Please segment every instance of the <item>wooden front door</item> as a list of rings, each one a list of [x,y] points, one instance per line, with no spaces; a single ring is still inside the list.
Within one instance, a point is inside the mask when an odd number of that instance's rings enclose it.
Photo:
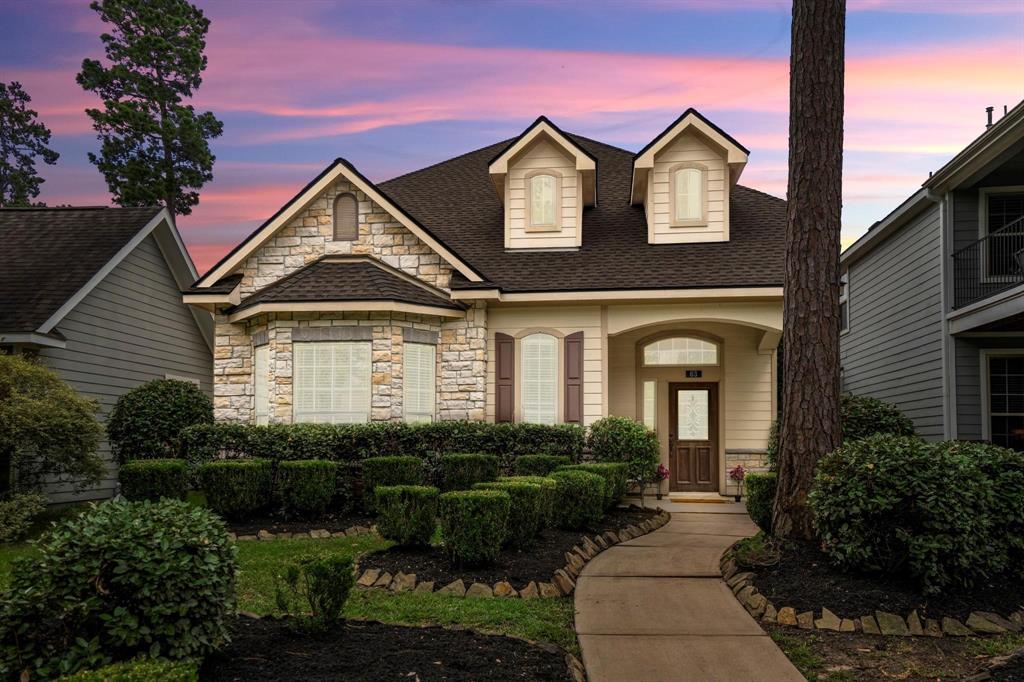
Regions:
[[[719,485],[718,466],[718,385],[714,383],[669,383],[669,417],[670,491],[686,492],[690,491],[711,492],[718,491]]]

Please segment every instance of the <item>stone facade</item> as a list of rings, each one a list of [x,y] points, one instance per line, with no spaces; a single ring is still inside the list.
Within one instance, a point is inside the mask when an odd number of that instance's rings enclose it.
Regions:
[[[446,322],[442,328],[439,348],[440,362],[439,382],[440,386],[439,403],[439,419],[483,421],[485,417],[487,357],[486,308],[484,303],[478,302],[466,312],[465,319]]]
[[[738,492],[738,488],[737,484],[728,478],[728,472],[738,465],[742,465],[746,472],[751,472],[760,473],[768,471],[768,464],[765,452],[758,450],[726,450],[725,456],[726,462],[726,488],[723,494],[734,495]]]

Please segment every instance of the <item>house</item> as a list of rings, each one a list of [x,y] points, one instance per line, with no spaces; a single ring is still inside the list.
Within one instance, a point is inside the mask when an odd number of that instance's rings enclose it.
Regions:
[[[988,440],[1001,445],[1024,450],[1024,101],[1016,106],[925,181],[922,187],[842,254],[844,327],[840,335],[844,387],[853,393],[871,395],[893,403],[913,419],[919,434],[930,439]]]
[[[782,321],[784,201],[738,184],[749,151],[695,110],[688,110],[637,154],[563,131],[541,116],[519,136],[375,185],[343,158],[335,161],[186,291],[184,301],[215,314],[214,395],[216,419],[244,423],[476,420],[588,425],[609,414],[638,419],[658,432],[671,491],[725,492],[727,463],[760,464],[775,411],[776,353]]]
[[[183,305],[180,292],[194,281],[197,273],[167,211],[158,207],[138,208],[73,207],[65,208],[0,208],[0,237],[4,245],[0,263],[0,351],[35,356],[79,392],[100,402],[102,416],[108,414],[119,396],[148,380],[174,378],[197,382],[204,390],[212,392],[212,358],[213,322],[209,313]],[[53,481],[46,488],[53,502],[109,497],[113,492],[117,476],[112,468],[99,486],[76,494],[73,481]],[[109,459],[109,446],[103,441],[100,452]]]

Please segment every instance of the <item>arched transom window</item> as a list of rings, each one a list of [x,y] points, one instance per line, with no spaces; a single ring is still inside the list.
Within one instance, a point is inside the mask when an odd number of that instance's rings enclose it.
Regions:
[[[696,167],[679,167],[672,172],[673,222],[678,223],[692,223],[704,221],[704,170]]]
[[[718,348],[716,344],[699,338],[682,336],[660,339],[643,347],[643,362],[644,366],[685,365],[718,365]]]
[[[530,227],[547,227],[552,228],[556,227],[557,209],[556,203],[557,181],[553,174],[536,174],[529,178],[530,213],[529,220]]]
[[[358,207],[356,197],[348,192],[337,196],[334,201],[333,208],[333,236],[335,241],[354,240],[358,238]]]

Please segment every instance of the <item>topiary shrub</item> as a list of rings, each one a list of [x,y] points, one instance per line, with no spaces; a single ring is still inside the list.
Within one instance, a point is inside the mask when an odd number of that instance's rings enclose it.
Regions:
[[[108,418],[106,427],[112,453],[118,464],[136,459],[172,458],[181,455],[181,431],[185,428],[197,424],[207,424],[213,422],[213,409],[211,399],[193,383],[177,380],[161,379],[145,383],[120,396]]]
[[[128,462],[119,467],[118,476],[121,494],[131,501],[150,500],[154,501],[164,498],[184,500],[187,494],[189,478],[188,467],[185,461],[177,459],[153,459]]]
[[[439,465],[440,471],[440,486],[443,491],[471,489],[475,483],[493,481],[498,478],[499,461],[496,456],[479,454],[449,454],[441,456]]]
[[[336,553],[325,553],[306,556],[288,564],[283,575],[277,577],[275,593],[276,605],[283,613],[297,615],[308,611],[312,623],[316,628],[325,629],[340,622],[344,606],[355,583],[354,562],[350,556]]]
[[[196,682],[198,678],[197,664],[192,661],[175,661],[143,658],[122,663],[117,663],[94,670],[85,670],[72,675],[60,677],[60,682]]]
[[[505,492],[510,496],[510,508],[504,544],[519,549],[525,548],[532,544],[543,524],[545,511],[543,498],[544,492],[540,483],[525,481],[511,481],[506,479],[493,482],[484,482],[474,485],[475,490],[497,490]]]
[[[656,434],[640,423],[626,417],[605,417],[592,424],[588,441],[594,458],[599,462],[626,462],[628,466],[627,479],[639,488],[642,503],[646,487],[657,480],[657,468],[660,461],[659,444]]]
[[[409,485],[401,486],[377,486],[376,491],[376,507],[378,515],[377,528],[381,536],[402,545],[428,546],[437,526],[439,489],[433,487]]]
[[[4,497],[0,497],[0,544],[9,543],[19,540],[29,531],[34,521],[46,509],[46,497],[40,493],[31,492],[27,493],[14,493]]]
[[[604,479],[605,483],[604,489],[605,493],[604,502],[604,509],[614,508],[626,493],[628,488],[628,464],[623,462],[599,462],[597,463],[586,463],[561,467],[560,470],[579,470],[599,475]]]
[[[866,438],[876,434],[889,434],[899,436],[913,436],[915,432],[913,422],[894,406],[873,397],[848,394],[842,394],[840,398],[840,418],[844,443],[851,440]]]
[[[766,533],[770,534],[774,500],[777,486],[777,473],[747,473],[744,478],[747,496],[746,507],[749,516],[760,529]]]
[[[557,500],[557,483],[554,479],[547,476],[511,476],[509,477],[500,477],[497,482],[522,482],[535,484],[541,486],[541,493],[539,501],[539,506],[540,523],[542,528],[551,528],[557,526],[558,520],[555,507]]]
[[[272,462],[256,458],[255,460],[226,460],[211,462],[200,466],[199,475],[202,489],[205,493],[208,506],[220,515],[230,519],[244,520],[267,508],[271,501],[273,474]]]
[[[424,481],[424,469],[422,461],[418,457],[408,456],[371,457],[362,462],[362,481],[364,506],[367,512],[374,512],[375,490],[378,486],[415,485],[422,485]]]
[[[334,462],[322,460],[296,460],[279,462],[277,470],[277,491],[285,514],[311,518],[315,518],[324,514],[329,506],[335,494],[337,475],[337,466]]]
[[[555,509],[560,527],[571,530],[582,530],[598,522],[603,517],[605,496],[604,489],[604,479],[599,475],[587,471],[554,471],[550,476],[557,483]]]
[[[495,490],[448,491],[440,496],[439,511],[440,523],[445,552],[451,562],[457,566],[471,566],[493,562],[499,554],[506,531],[512,500],[507,492]]]
[[[571,461],[568,457],[555,455],[524,455],[516,458],[514,466],[515,474],[521,476],[545,476],[549,474],[560,467],[570,465]]]
[[[0,667],[13,677],[50,678],[140,655],[178,659],[202,658],[228,642],[226,621],[232,611],[236,569],[234,544],[229,541],[223,522],[209,511],[175,499],[156,502],[109,501],[56,525],[38,544],[38,555],[15,562],[9,590],[0,597]]]

